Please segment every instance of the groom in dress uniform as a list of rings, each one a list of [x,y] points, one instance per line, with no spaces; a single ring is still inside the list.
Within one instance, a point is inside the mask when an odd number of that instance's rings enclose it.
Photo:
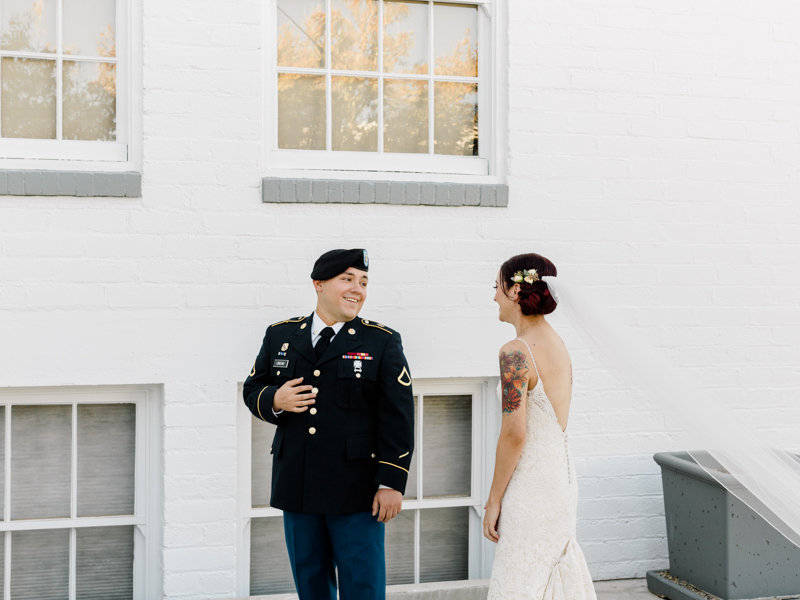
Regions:
[[[273,461],[271,506],[283,510],[286,543],[299,600],[336,600],[336,574],[341,600],[385,600],[384,524],[400,512],[414,443],[414,406],[410,376],[399,333],[383,325],[357,316],[366,298],[369,260],[365,249],[328,251],[317,260],[310,276],[318,296],[316,310],[311,315],[283,320],[268,327],[259,353],[243,389],[244,401],[255,416],[278,426],[272,444]],[[251,564],[258,569],[259,556],[252,556]]]

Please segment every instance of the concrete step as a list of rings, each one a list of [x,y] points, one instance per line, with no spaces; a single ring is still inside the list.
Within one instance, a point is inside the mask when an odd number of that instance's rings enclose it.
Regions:
[[[486,600],[488,589],[489,579],[478,580],[387,586],[387,600]],[[647,591],[646,579],[632,579],[595,582],[595,589],[597,593],[598,600],[655,600],[656,596]],[[259,596],[225,600],[299,600],[296,594],[275,595]]]

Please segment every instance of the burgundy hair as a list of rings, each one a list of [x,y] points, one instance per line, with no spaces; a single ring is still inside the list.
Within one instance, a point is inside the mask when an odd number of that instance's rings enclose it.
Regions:
[[[504,262],[500,269],[500,280],[504,291],[508,297],[507,290],[515,285],[512,279],[516,273],[525,270],[531,270],[535,269],[539,277],[546,276],[557,276],[557,270],[555,266],[549,259],[534,253],[528,253],[514,256]],[[521,282],[517,301],[520,306],[523,315],[550,314],[556,309],[557,303],[551,294],[546,282],[539,280],[532,284]]]

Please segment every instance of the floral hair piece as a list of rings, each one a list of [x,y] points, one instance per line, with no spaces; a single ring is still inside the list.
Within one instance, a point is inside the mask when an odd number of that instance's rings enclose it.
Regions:
[[[525,270],[519,271],[510,279],[514,283],[525,283],[532,284],[540,279],[536,269],[532,269],[530,270]]]

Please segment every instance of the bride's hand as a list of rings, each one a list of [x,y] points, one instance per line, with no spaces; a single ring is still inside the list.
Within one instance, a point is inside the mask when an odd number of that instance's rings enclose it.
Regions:
[[[500,534],[497,531],[500,512],[500,503],[487,503],[484,507],[485,513],[483,521],[483,533],[486,538],[495,543],[499,541]]]

